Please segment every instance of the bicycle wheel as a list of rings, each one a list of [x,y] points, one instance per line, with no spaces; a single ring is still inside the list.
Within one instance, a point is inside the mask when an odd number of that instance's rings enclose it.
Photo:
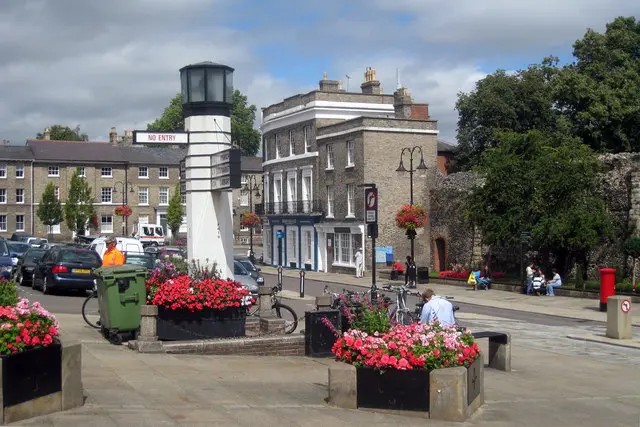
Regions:
[[[100,319],[99,304],[97,296],[97,291],[93,290],[85,300],[82,306],[82,315],[85,322],[91,327],[96,329],[100,329]]]
[[[284,331],[286,334],[290,334],[294,332],[297,327],[298,323],[298,319],[296,314],[294,310],[290,307],[282,304],[278,304],[275,308],[277,317],[280,318],[285,319],[285,327]]]

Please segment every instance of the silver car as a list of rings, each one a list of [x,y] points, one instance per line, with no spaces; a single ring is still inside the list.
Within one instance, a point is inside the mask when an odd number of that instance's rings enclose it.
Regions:
[[[256,281],[246,269],[239,261],[234,261],[234,276],[236,281],[239,282],[254,295],[258,295],[258,284]]]

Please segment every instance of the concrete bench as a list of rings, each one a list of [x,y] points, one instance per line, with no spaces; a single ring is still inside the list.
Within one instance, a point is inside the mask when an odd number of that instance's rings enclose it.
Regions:
[[[488,363],[490,368],[508,372],[511,371],[511,341],[509,333],[484,331],[482,332],[478,332],[471,334],[477,339],[484,338],[488,338],[489,342],[489,346]]]

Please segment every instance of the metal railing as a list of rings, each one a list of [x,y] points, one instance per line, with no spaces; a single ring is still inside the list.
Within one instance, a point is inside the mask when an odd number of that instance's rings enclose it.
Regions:
[[[323,206],[320,200],[295,200],[297,201],[274,202],[264,203],[255,205],[255,213],[259,215],[290,214],[324,214]]]

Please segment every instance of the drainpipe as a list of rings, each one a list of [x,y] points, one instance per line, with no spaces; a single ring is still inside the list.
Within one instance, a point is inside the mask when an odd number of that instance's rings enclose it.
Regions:
[[[35,221],[34,215],[35,211],[34,207],[35,205],[34,182],[34,160],[31,160],[30,175],[31,198],[30,203],[30,234],[35,235],[34,225]]]

